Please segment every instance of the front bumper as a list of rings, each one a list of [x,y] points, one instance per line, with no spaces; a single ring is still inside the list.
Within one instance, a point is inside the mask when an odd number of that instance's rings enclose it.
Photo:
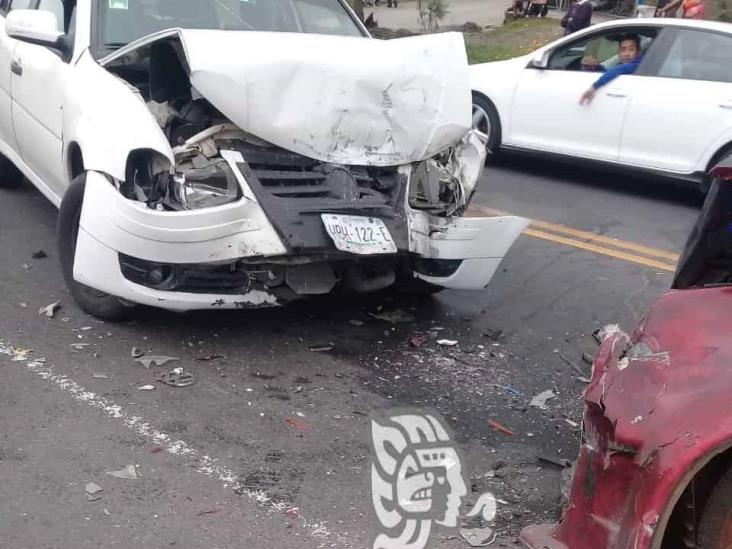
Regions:
[[[218,266],[286,264],[353,264],[364,269],[373,269],[375,264],[396,265],[422,258],[429,268],[421,267],[410,275],[447,288],[476,289],[487,285],[507,251],[525,227],[528,221],[515,217],[475,218],[436,218],[405,206],[401,209],[402,235],[397,238],[399,253],[366,258],[337,251],[322,227],[322,234],[311,235],[310,240],[318,245],[298,248],[275,227],[250,189],[245,189],[244,198],[232,204],[200,210],[174,212],[153,210],[140,203],[122,197],[106,177],[91,171],[87,178],[74,266],[74,279],[80,283],[131,302],[179,311],[216,308],[249,308],[278,306],[298,297],[303,293],[273,291],[260,284],[244,284],[240,290],[222,286],[217,292],[216,285],[185,292],[186,284],[174,289],[148,284],[130,275],[121,265],[127,256],[138,263],[150,262],[196,269],[212,269]],[[322,285],[311,291],[304,289],[305,294],[327,293],[330,287]],[[335,278],[346,277],[346,269],[334,269]],[[430,270],[439,264],[452,266],[446,270]]]

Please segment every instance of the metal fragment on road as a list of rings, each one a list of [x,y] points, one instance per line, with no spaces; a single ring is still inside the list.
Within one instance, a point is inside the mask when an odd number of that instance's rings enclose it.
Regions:
[[[55,314],[61,307],[61,301],[56,301],[44,307],[41,307],[38,312],[39,315],[44,315],[49,318],[53,318]]]
[[[133,347],[131,350],[131,356],[134,358],[138,358],[142,357],[145,353],[136,347]]]
[[[181,369],[176,369],[171,371],[165,372],[158,376],[157,380],[163,384],[178,388],[184,388],[195,384],[196,380],[192,373],[185,372]]]
[[[178,361],[179,359],[175,357],[166,356],[162,355],[151,355],[147,356],[142,356],[136,359],[135,361],[140,363],[148,369],[152,366],[162,366],[172,361]]]
[[[88,482],[85,486],[85,491],[87,495],[87,501],[95,501],[101,499],[102,495],[101,493],[103,490],[99,485],[93,482]]]
[[[151,385],[147,384],[149,385],[145,385],[138,387],[138,390],[147,391],[152,391],[156,388],[155,387],[154,385]]]
[[[556,396],[552,390],[546,390],[533,397],[530,403],[530,406],[542,409],[547,409],[547,401],[556,398]]]
[[[370,316],[376,319],[395,324],[400,323],[411,322],[415,320],[414,316],[399,309],[393,311],[387,312],[373,313],[369,313]]]
[[[461,528],[459,531],[461,537],[472,547],[484,547],[490,545],[495,541],[497,534],[489,527],[482,528]]]
[[[107,474],[114,477],[122,479],[131,480],[137,480],[140,476],[137,470],[137,468],[134,464],[130,464],[122,469],[115,471],[108,471]]]
[[[313,352],[327,352],[332,350],[335,348],[334,344],[330,343],[331,344],[315,345],[309,346],[309,350]]]
[[[452,347],[457,345],[458,341],[456,340],[442,339],[437,341],[437,345]]]

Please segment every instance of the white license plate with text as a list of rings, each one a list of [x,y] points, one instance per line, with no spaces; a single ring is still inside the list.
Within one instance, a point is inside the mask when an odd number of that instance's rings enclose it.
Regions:
[[[370,217],[329,214],[320,214],[326,230],[333,241],[338,250],[365,255],[373,254],[396,253],[397,247],[392,238],[387,227],[381,219]]]

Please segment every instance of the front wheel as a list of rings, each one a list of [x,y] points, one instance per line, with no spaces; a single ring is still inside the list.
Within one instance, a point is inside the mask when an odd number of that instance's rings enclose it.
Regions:
[[[57,226],[58,247],[63,276],[73,298],[82,309],[96,317],[107,320],[121,320],[128,316],[131,307],[123,305],[117,297],[94,289],[80,283],[74,279],[73,272],[77,241],[86,180],[86,174],[78,175],[65,192],[59,211]]]
[[[488,159],[492,158],[498,153],[501,142],[501,129],[499,116],[493,104],[480,94],[473,92],[472,105],[472,128],[487,136],[487,142],[486,147],[488,151]]]
[[[732,545],[732,467],[721,478],[712,492],[704,507],[698,531],[698,549],[729,549]]]

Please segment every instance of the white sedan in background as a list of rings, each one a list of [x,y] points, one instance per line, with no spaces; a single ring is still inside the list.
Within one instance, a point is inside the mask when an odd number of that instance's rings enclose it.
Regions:
[[[489,150],[510,149],[583,160],[654,173],[696,183],[704,190],[707,185],[706,174],[710,166],[732,149],[732,23],[665,19],[637,19],[600,24],[560,39],[526,56],[504,61],[474,65],[471,69],[473,96],[474,127],[489,136]],[[620,76],[599,90],[592,104],[580,105],[580,97],[604,71],[618,64],[618,45],[621,38],[630,34],[639,37],[643,58],[635,74]],[[588,59],[596,65],[589,70]]]

